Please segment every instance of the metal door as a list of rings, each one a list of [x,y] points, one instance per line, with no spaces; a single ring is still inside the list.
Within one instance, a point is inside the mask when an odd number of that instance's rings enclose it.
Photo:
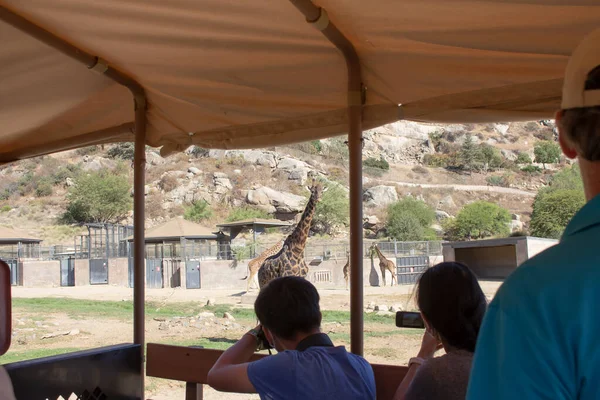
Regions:
[[[196,260],[185,261],[186,271],[186,289],[200,289],[200,262]]]
[[[148,288],[163,288],[163,274],[162,259],[152,259],[148,258],[150,259],[146,259],[146,284]]]
[[[399,257],[396,259],[397,263],[397,284],[413,284],[417,282],[420,276],[429,266],[429,257],[422,255],[420,256],[415,256]]]
[[[90,285],[101,284],[108,284],[108,259],[89,259],[90,267]]]
[[[14,259],[2,259],[8,264],[10,271],[10,283],[13,287],[19,284],[18,260]]]
[[[60,259],[61,286],[75,286],[74,259],[72,258],[65,259]]]
[[[128,257],[128,279],[129,287],[132,288],[134,287],[134,275],[133,273],[134,269],[133,265],[134,265],[133,261],[133,257]]]

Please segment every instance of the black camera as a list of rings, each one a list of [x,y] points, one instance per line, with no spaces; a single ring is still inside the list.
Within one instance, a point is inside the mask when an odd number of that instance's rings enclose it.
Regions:
[[[273,349],[273,348],[268,341],[262,327],[261,327],[258,332],[256,336],[258,341],[258,350],[264,350]]]

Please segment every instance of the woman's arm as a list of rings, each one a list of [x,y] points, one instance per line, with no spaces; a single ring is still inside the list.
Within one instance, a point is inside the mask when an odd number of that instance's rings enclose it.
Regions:
[[[416,358],[411,359],[409,362],[409,369],[396,392],[393,400],[404,400],[409,388],[415,377],[421,365],[421,363],[433,357],[435,353],[441,346],[437,339],[427,331],[424,334],[422,341],[421,348]]]

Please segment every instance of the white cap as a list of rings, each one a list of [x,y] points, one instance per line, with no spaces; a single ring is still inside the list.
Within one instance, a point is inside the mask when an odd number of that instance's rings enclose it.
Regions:
[[[585,83],[589,73],[595,68],[600,66],[600,29],[596,29],[587,35],[580,43],[571,55],[566,68],[563,86],[562,101],[561,108],[565,109],[587,107],[600,106],[600,90],[585,90]]]

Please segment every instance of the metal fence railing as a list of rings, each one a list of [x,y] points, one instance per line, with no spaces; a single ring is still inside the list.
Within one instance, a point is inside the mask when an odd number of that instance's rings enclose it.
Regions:
[[[147,243],[145,257],[156,259],[215,260],[248,260],[254,258],[267,249],[273,247],[277,242],[253,243],[242,245],[237,245],[209,240],[182,240],[175,242],[169,242]],[[116,246],[111,246],[108,252],[105,246],[99,246],[89,249],[87,245],[76,244],[72,246],[59,245],[42,247],[38,245],[30,246],[4,245],[0,246],[0,259],[34,259],[49,260],[67,258],[83,259],[92,258],[102,258],[131,257],[133,253],[132,242],[123,241]],[[377,244],[382,253],[388,258],[424,255],[442,255],[442,241],[401,242],[397,241],[368,241],[364,242],[363,254],[365,258],[369,258],[371,254],[370,249],[373,243]],[[310,241],[305,245],[304,256],[307,262],[317,259],[323,261],[331,259],[338,260],[345,260],[349,251],[349,243],[336,241],[326,242]]]

